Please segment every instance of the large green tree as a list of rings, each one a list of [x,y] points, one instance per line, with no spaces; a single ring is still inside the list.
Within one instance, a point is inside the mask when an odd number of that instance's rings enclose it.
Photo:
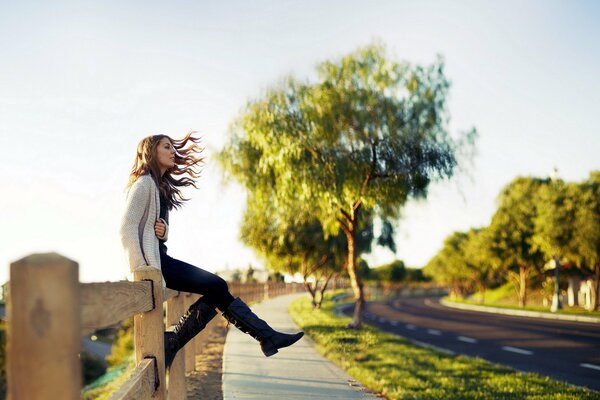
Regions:
[[[317,67],[318,75],[316,82],[300,82],[291,78],[269,91],[261,98],[250,102],[230,130],[230,137],[220,157],[226,170],[241,181],[250,191],[274,188],[276,206],[287,216],[291,210],[307,209],[319,220],[327,234],[334,234],[341,230],[347,239],[346,264],[356,301],[353,319],[349,327],[360,328],[363,318],[364,292],[361,280],[356,271],[356,236],[362,212],[374,212],[384,221],[394,221],[400,217],[400,209],[410,196],[425,197],[431,180],[453,176],[462,142],[453,140],[445,130],[448,120],[446,100],[449,83],[443,74],[443,62],[439,60],[428,68],[389,60],[382,45],[371,45],[360,49],[338,60],[323,62]],[[475,133],[473,129],[463,136],[471,140]]]
[[[483,304],[485,291],[490,283],[496,278],[500,262],[492,255],[489,230],[485,228],[474,228],[466,232],[455,232],[448,236],[444,242],[443,248],[428,263],[423,270],[425,274],[440,283],[449,284],[453,295],[463,297],[472,292],[477,288],[480,294],[480,300]]]
[[[343,265],[343,252],[345,244],[341,235],[331,236],[325,239],[321,224],[317,219],[308,215],[304,218],[282,219],[273,207],[270,196],[261,196],[261,193],[251,194],[247,198],[246,208],[240,229],[240,237],[243,243],[250,247],[266,261],[269,269],[290,274],[300,273],[303,278],[304,286],[311,295],[314,307],[319,307],[330,280],[336,273],[340,273]]]
[[[501,191],[498,202],[498,208],[492,219],[488,232],[491,245],[490,251],[500,263],[515,287],[521,308],[526,305],[529,279],[533,273],[540,270],[544,262],[544,254],[534,241],[535,229],[534,223],[537,213],[536,201],[542,187],[548,184],[548,180],[528,177],[517,177]]]
[[[494,256],[492,250],[492,245],[489,228],[480,228],[478,229],[470,229],[467,234],[467,238],[463,246],[463,252],[467,269],[468,278],[475,282],[479,291],[479,302],[484,303],[485,290],[495,279],[501,264]]]
[[[300,273],[303,277],[304,285],[311,296],[314,307],[319,309],[329,282],[334,276],[342,274],[344,268],[346,240],[343,234],[325,236],[321,223],[309,213],[303,216],[297,214],[292,218],[282,218],[271,202],[272,196],[261,196],[263,192],[256,195],[249,195],[240,230],[241,241],[250,247],[266,261],[269,269],[290,274]],[[373,212],[361,220],[357,238],[358,254],[370,252],[374,240]],[[394,250],[393,228],[383,229],[377,240],[377,244]]]
[[[580,206],[581,194],[581,187],[577,183],[560,180],[553,180],[540,189],[537,201],[537,215],[535,219],[535,231],[534,242],[544,254],[547,261],[553,260],[557,278],[561,267],[567,263],[581,266],[586,261],[579,256],[576,237],[577,233],[577,211]],[[553,298],[552,311],[560,304],[555,303]],[[560,292],[559,287],[555,287],[555,295]],[[558,279],[554,284],[558,285]]]
[[[436,282],[449,285],[453,296],[465,297],[468,293],[473,291],[475,282],[470,278],[471,272],[465,257],[465,245],[468,239],[468,233],[462,232],[453,232],[444,241],[443,247],[425,266],[423,271],[425,275],[430,277]]]
[[[576,257],[575,235],[576,213],[580,194],[578,185],[571,182],[567,183],[562,180],[555,180],[541,187],[537,194],[536,201],[537,211],[534,220],[535,233],[532,241],[544,254],[546,261],[553,259],[566,259],[572,262]]]

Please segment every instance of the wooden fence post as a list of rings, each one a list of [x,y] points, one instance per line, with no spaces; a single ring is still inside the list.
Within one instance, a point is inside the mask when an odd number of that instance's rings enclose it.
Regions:
[[[185,367],[184,360],[186,351],[182,348],[178,353],[171,366],[169,372],[169,378],[167,395],[169,400],[181,400],[185,399],[187,395],[185,381]],[[166,315],[168,327],[177,324],[180,318],[186,310],[184,308],[184,293],[180,291],[180,294],[172,298],[167,301],[167,308]]]
[[[195,371],[195,344],[192,340],[186,344],[185,349],[186,349],[184,357],[185,363],[185,373],[191,372]],[[188,309],[199,297],[198,295],[190,293],[186,293],[184,297],[184,312],[188,310]]]
[[[78,264],[56,253],[33,254],[11,264],[8,312],[7,369],[8,399],[12,400],[29,399],[79,399],[81,386],[81,365],[79,354],[81,348],[80,327],[81,322],[80,311]]]
[[[149,280],[153,282],[154,309],[148,312],[134,315],[134,344],[137,364],[141,363],[145,358],[155,358],[157,371],[155,386],[156,390],[152,398],[162,400],[166,398],[165,366],[164,353],[164,337],[163,333],[165,329],[163,314],[162,275],[160,270],[157,269],[149,271],[142,271],[134,272],[134,281]]]

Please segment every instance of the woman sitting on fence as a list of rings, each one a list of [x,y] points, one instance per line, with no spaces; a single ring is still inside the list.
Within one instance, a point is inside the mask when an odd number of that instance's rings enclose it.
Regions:
[[[303,336],[303,332],[288,334],[277,332],[263,320],[256,316],[239,297],[234,299],[223,279],[207,271],[168,256],[166,244],[168,233],[169,210],[180,207],[186,201],[178,187],[194,186],[199,172],[195,169],[204,161],[200,156],[199,140],[190,133],[180,140],[175,140],[165,135],[155,135],[144,138],[139,144],[127,187],[128,191],[120,231],[121,240],[132,272],[156,268],[162,271],[163,281],[162,285],[174,290],[202,294],[201,298],[193,304],[181,318],[175,329],[164,333],[165,347],[165,363],[168,369],[178,350],[199,333],[216,314],[216,308],[222,311],[222,315],[242,331],[249,334],[259,341],[263,352],[267,357],[277,353],[279,348],[290,346]]]

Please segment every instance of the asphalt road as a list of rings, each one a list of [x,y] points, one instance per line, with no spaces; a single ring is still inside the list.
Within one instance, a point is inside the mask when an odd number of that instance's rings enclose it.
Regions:
[[[399,300],[389,303],[368,303],[366,316],[367,321],[378,326],[382,329],[425,344],[435,346],[446,352],[480,357],[489,361],[509,366],[517,370],[535,372],[579,386],[583,386],[600,391],[600,324],[551,320],[525,317],[516,317],[453,309],[439,305],[439,298],[413,298]],[[345,313],[350,314],[353,309],[346,309]]]

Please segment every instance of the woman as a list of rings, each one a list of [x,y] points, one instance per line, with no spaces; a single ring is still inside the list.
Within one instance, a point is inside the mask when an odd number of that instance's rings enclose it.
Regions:
[[[267,323],[256,316],[240,298],[234,298],[229,292],[227,283],[221,278],[209,272],[169,256],[165,243],[168,237],[169,211],[182,205],[186,200],[178,188],[191,185],[197,188],[194,181],[199,177],[196,168],[204,161],[199,155],[202,150],[197,144],[199,140],[191,132],[179,141],[164,135],[155,135],[144,138],[139,144],[127,187],[128,193],[120,230],[121,240],[132,272],[156,268],[162,271],[163,280],[162,286],[175,290],[204,295],[190,307],[173,330],[165,332],[165,363],[168,369],[178,350],[202,330],[217,313],[215,309],[219,309],[227,320],[259,341],[263,352],[267,357],[277,353],[278,349],[293,344],[303,336],[303,332],[286,334],[275,331]],[[187,176],[178,179],[182,174]]]

